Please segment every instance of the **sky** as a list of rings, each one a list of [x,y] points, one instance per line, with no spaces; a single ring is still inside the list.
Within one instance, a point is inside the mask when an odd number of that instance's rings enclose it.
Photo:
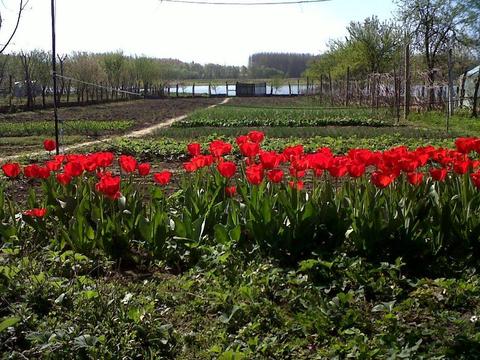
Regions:
[[[318,54],[325,51],[327,40],[346,36],[346,26],[352,21],[361,21],[368,16],[376,15],[381,19],[389,19],[395,10],[392,0],[333,0],[317,3],[274,6],[226,6],[194,5],[162,2],[157,0],[56,0],[57,53],[66,54],[76,51],[101,52],[121,50],[127,55],[144,55],[161,58],[175,58],[186,62],[213,63],[224,65],[247,65],[249,55],[256,52],[296,52]],[[51,50],[50,0],[30,0],[23,17],[18,31],[8,51],[39,49]],[[2,15],[4,23],[0,32],[0,43],[4,42],[9,29],[13,26],[17,0],[3,0]],[[256,0],[235,0],[240,1],[260,1]]]

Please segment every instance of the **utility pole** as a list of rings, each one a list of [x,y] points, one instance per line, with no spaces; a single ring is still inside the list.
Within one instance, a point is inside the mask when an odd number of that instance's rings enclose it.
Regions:
[[[57,109],[58,105],[57,92],[57,87],[56,64],[56,45],[55,22],[55,0],[51,0],[51,9],[52,31],[52,68],[53,90],[53,98],[54,112],[55,130],[56,152],[57,156],[59,153],[59,136],[58,117],[58,113]]]

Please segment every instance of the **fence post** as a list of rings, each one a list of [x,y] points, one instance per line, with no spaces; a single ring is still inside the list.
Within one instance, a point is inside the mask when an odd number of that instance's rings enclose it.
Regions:
[[[289,96],[291,96],[292,95],[291,90],[291,85],[292,84],[288,83],[289,91]]]
[[[9,105],[10,111],[12,110],[12,106],[13,92],[13,79],[12,75],[9,75]]]
[[[297,95],[300,95],[300,81],[301,80],[297,79]]]
[[[345,106],[348,107],[349,105],[349,91],[350,73],[350,67],[347,67],[346,84],[346,89]]]
[[[407,120],[410,113],[411,91],[411,84],[410,61],[410,45],[407,41],[407,43],[405,47],[405,60],[404,79],[405,86],[404,95],[404,120]]]
[[[452,59],[453,55],[453,51],[451,47],[448,52],[448,110],[449,116],[453,116],[454,114],[454,99],[453,88],[453,72],[452,74],[453,67],[453,63]]]
[[[195,83],[193,83],[192,88],[192,97],[195,97]]]
[[[333,91],[332,82],[331,74],[330,71],[328,75],[329,77],[329,87],[330,95],[331,105],[335,104],[334,103],[333,95]]]
[[[228,98],[228,83],[227,81],[225,87],[226,85],[226,95]]]

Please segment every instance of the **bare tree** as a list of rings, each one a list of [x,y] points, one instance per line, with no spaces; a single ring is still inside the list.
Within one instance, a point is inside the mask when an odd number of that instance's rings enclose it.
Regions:
[[[472,25],[472,18],[466,13],[465,8],[459,0],[396,0],[399,7],[399,15],[405,26],[410,32],[412,38],[417,49],[422,52],[428,72],[429,94],[429,109],[432,108],[435,102],[435,94],[434,87],[436,71],[439,56],[445,53],[447,49],[455,44],[463,44],[467,43],[467,38],[468,30]]]
[[[16,33],[19,27],[22,14],[28,4],[29,0],[20,0],[17,9],[18,9],[16,15],[16,22],[14,27],[9,34],[6,42],[2,45],[0,45],[0,54],[2,54],[6,49],[9,45]],[[3,33],[3,18],[1,10],[0,11],[0,33]]]

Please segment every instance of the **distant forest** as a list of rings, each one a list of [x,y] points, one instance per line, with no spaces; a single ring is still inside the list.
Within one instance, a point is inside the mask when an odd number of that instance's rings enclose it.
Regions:
[[[316,57],[312,54],[294,53],[272,53],[264,52],[254,54],[249,57],[248,69],[252,72],[252,78],[259,78],[277,76],[292,77],[294,78],[301,77],[303,72],[307,69],[308,63]]]

